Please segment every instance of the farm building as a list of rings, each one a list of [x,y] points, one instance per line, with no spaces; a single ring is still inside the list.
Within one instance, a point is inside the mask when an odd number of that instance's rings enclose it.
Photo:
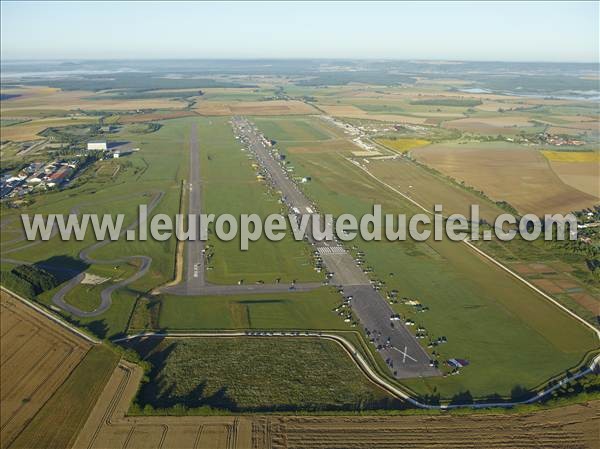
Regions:
[[[106,151],[107,149],[107,142],[105,141],[95,141],[93,142],[88,142],[87,145],[87,150],[95,150]]]

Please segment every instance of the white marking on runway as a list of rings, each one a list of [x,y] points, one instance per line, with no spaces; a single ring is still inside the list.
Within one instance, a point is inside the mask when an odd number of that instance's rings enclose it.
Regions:
[[[404,351],[402,351],[392,346],[392,350],[393,349],[403,354],[403,362],[404,364],[407,357],[415,362],[417,362],[417,360],[409,355],[408,356],[407,350],[407,346],[405,346]]]
[[[320,254],[343,254],[346,252],[343,246],[336,246],[328,247],[330,246],[325,246],[323,247],[318,247],[317,250],[318,250]]]

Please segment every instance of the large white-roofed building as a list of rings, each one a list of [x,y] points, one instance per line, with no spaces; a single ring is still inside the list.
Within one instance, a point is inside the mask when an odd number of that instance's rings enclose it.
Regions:
[[[92,142],[88,142],[87,145],[87,150],[93,150],[106,151],[107,149],[107,142],[105,141],[94,141]]]

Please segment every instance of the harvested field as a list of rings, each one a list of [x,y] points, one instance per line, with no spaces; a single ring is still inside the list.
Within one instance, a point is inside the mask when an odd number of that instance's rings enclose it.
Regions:
[[[522,213],[534,213],[540,215],[547,213],[564,213],[589,207],[595,204],[598,198],[588,193],[583,192],[564,183],[551,168],[548,162],[540,152],[516,145],[479,143],[477,144],[448,144],[432,145],[414,150],[413,155],[421,162],[455,179],[484,192],[495,201],[506,201]]]
[[[381,416],[247,416],[155,416],[135,417],[126,415],[129,404],[135,393],[142,374],[141,370],[133,365],[121,364],[111,378],[77,440],[74,449],[80,449],[160,447],[164,449],[208,448],[215,449],[230,449],[357,448],[389,448],[408,447],[420,449],[439,447],[492,448],[597,448],[600,442],[597,430],[599,423],[598,410],[600,405],[598,401],[530,413],[514,414]]]
[[[471,93],[459,91],[443,91],[443,95],[429,95],[430,97],[443,98],[459,98],[479,100],[484,102],[489,101],[506,101],[527,102],[527,100],[523,97],[485,93]],[[382,94],[376,91],[362,90],[355,93],[355,96],[360,97],[376,97],[388,99],[407,99],[412,100],[422,98],[418,95],[424,91],[421,89],[408,89],[402,88],[395,90],[391,90]],[[561,104],[568,103],[568,101],[562,100],[554,100]],[[343,96],[349,96],[345,91]],[[540,100],[538,101],[541,103],[547,100]]]
[[[563,120],[569,122],[578,122],[595,123],[597,127],[599,123],[598,121],[598,117],[595,117],[591,115],[584,116],[582,115],[559,115],[555,116],[550,119],[555,118],[559,120]]]
[[[467,217],[471,214],[470,207],[473,203],[479,205],[480,216],[491,222],[504,211],[490,202],[459,186],[453,184],[442,177],[432,173],[414,163],[403,158],[372,160],[368,167],[370,172],[379,179],[392,186],[432,211],[435,204],[443,205],[443,215],[448,216],[454,213],[459,213]]]
[[[573,136],[578,136],[586,132],[579,129],[573,128],[564,127],[556,126],[549,126],[546,131],[550,134],[566,135]]]
[[[296,449],[307,448],[398,448],[402,447],[419,448],[445,447],[450,448],[547,448],[593,448],[600,443],[597,430],[599,419],[597,414],[598,402],[584,405],[578,405],[530,414],[515,415],[431,416],[361,417],[289,417],[268,419],[270,429],[269,436],[271,442],[281,442],[270,447]]]
[[[515,134],[519,132],[522,127],[533,127],[535,124],[531,122],[529,117],[523,116],[499,116],[497,117],[472,117],[444,122],[443,126],[452,129],[457,129],[461,131],[482,134]]]
[[[542,151],[542,153],[548,160],[552,169],[564,183],[581,191],[600,199],[600,186],[599,182],[600,176],[600,152],[554,151]]]
[[[305,103],[298,101],[291,101],[278,100],[272,101],[225,102],[201,101],[196,104],[195,109],[198,114],[207,116],[248,115],[302,115],[319,113],[318,111]]]
[[[420,116],[418,117],[436,118],[442,120],[449,120],[453,118],[458,118],[463,117],[465,116],[461,113],[441,112],[431,112],[415,111],[414,114]]]
[[[55,449],[70,448],[77,437],[103,389],[116,367],[118,360],[118,355],[110,349],[103,345],[95,345],[86,355],[71,374],[12,444],[9,449],[30,449],[34,448]]]
[[[426,118],[409,116],[394,114],[371,114],[355,106],[349,105],[319,105],[320,108],[330,115],[336,117],[342,117],[359,119],[381,121],[398,123],[421,124],[425,124],[427,120]]]
[[[529,109],[537,107],[534,105],[528,105],[524,103],[514,102],[509,102],[487,101],[482,104],[475,107],[474,109],[487,112],[497,112],[501,109],[505,110],[509,110],[513,108],[525,109]]]
[[[18,141],[26,141],[30,140],[43,139],[43,137],[38,135],[39,133],[48,128],[97,123],[99,119],[92,117],[79,116],[77,117],[58,117],[33,120],[23,123],[1,128],[1,136],[2,140]]]
[[[59,89],[40,87],[9,89],[6,93],[17,93],[22,96],[1,103],[2,116],[10,116],[12,111],[29,110],[122,110],[185,108],[187,102],[165,98],[145,99],[130,99],[106,98],[90,99],[95,93],[88,91],[63,91]]]
[[[143,114],[121,115],[118,119],[118,123],[125,124],[129,124],[142,122],[155,121],[165,120],[197,115],[194,111],[181,110],[183,111],[174,111],[156,112]]]
[[[580,191],[593,196],[598,200],[600,197],[600,187],[599,183],[600,175],[600,164],[596,163],[583,163],[555,162],[551,162],[552,169],[564,183]]]
[[[375,150],[376,151],[354,151],[353,150],[352,155],[358,157],[367,157],[380,156],[381,154],[380,152]],[[383,157],[387,158],[391,158],[394,156],[383,156]]]
[[[219,449],[232,448],[252,448],[252,418],[229,416],[199,417],[167,417],[163,416],[141,417],[125,416],[136,391],[143,374],[139,367],[123,362],[116,368],[72,449],[105,449],[160,447],[164,449],[209,448]]]
[[[2,448],[8,448],[75,368],[91,347],[91,344],[56,324],[3,291],[0,296],[1,323],[2,335],[0,356],[1,354],[1,424],[0,439]]]
[[[552,117],[538,121],[554,126],[574,130],[581,132],[590,131],[594,131],[598,132],[600,125],[599,121],[585,117],[561,116],[563,117]]]

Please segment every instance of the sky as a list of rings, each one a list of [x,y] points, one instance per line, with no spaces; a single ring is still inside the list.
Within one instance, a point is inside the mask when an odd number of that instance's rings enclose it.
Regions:
[[[95,2],[1,1],[1,59],[66,59],[261,58],[443,59],[447,60],[589,62],[599,62],[600,2],[397,2],[141,2]]]

